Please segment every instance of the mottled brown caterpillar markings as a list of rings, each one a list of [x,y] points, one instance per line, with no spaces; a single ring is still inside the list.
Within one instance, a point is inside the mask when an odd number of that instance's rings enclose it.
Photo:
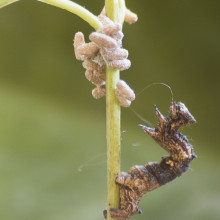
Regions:
[[[158,144],[170,153],[170,156],[163,157],[160,163],[154,162],[147,163],[146,165],[142,166],[134,165],[127,173],[123,172],[117,177],[116,181],[120,188],[120,209],[110,209],[111,215],[115,220],[128,220],[132,215],[142,213],[138,207],[138,204],[141,198],[144,194],[169,182],[182,175],[189,167],[190,162],[197,156],[193,153],[193,148],[185,136],[178,132],[178,129],[195,123],[196,121],[182,102],[174,103],[172,101],[170,108],[170,115],[166,117],[161,114],[156,106],[155,107],[156,115],[158,116],[159,122],[156,128],[150,128],[143,125],[140,125]],[[106,211],[104,213],[105,216]]]

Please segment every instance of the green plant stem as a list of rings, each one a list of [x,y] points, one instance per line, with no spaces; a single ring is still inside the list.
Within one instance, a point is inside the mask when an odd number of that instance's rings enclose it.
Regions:
[[[1,8],[15,2],[20,1],[18,0],[0,0],[0,8]]]
[[[96,16],[86,9],[80,5],[71,1],[67,0],[37,0],[41,2],[42,2],[58,7],[62,9],[64,9],[74,14],[75,14],[80,17],[88,23],[95,29],[97,30],[98,28],[102,26],[102,23],[98,20],[97,16]]]
[[[110,208],[119,208],[119,188],[117,184],[116,186],[115,179],[119,175],[120,171],[120,114],[120,106],[115,96],[115,92],[116,84],[119,80],[120,76],[119,74],[119,70],[113,70],[107,68],[106,73],[106,124],[107,132],[106,130],[107,142],[107,207],[108,213],[107,211],[108,216],[107,218],[108,220],[112,219],[109,212]]]
[[[71,1],[67,0],[36,0],[38,1],[52,5],[62,9],[64,9],[80,17],[93,27],[93,28],[97,30],[98,28],[102,26],[102,23],[98,20],[97,16],[96,16],[86,9],[80,5]],[[15,2],[19,0],[0,0],[0,8]]]
[[[120,78],[120,74],[119,70],[115,70],[107,68],[106,73],[106,118],[107,140],[107,199],[107,220],[112,220],[110,213],[110,208],[119,208],[119,203],[120,199],[119,194],[119,186],[115,182],[116,177],[120,174],[120,132],[121,134],[120,125],[120,106],[115,96],[116,85]],[[124,0],[105,0],[106,13],[109,18],[118,23],[123,23],[124,19],[125,9],[125,5]]]

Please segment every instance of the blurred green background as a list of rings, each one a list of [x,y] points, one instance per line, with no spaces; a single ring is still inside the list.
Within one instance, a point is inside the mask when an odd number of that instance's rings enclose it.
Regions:
[[[103,220],[102,211],[106,205],[106,160],[105,121],[105,100],[94,100],[90,94],[94,86],[85,79],[81,62],[75,60],[72,43],[75,32],[81,31],[87,36],[93,29],[78,17],[60,9],[36,1],[24,0],[0,10],[0,176],[0,220],[73,220],[78,219]],[[154,220],[158,219],[171,220],[216,220],[220,219],[219,122],[219,98],[220,92],[219,79],[220,61],[220,1],[216,0],[172,0],[168,1],[160,0],[135,1],[127,0],[127,6],[139,15],[138,23],[132,25],[124,24],[124,47],[129,50],[132,67],[127,71],[121,72],[121,77],[128,82],[137,94],[145,87],[156,82],[166,83],[172,88],[175,101],[183,101],[197,120],[197,124],[183,130],[193,145],[198,158],[192,162],[190,170],[180,178],[144,196],[139,204],[144,214],[135,216],[132,220]],[[163,150],[136,125],[142,122],[130,109],[122,108],[122,170],[127,171],[133,164],[144,164],[148,161],[158,161],[167,153]],[[131,107],[154,126],[157,122],[152,104],[156,104],[164,115],[168,115],[171,96],[170,91],[164,86],[154,85],[140,93]],[[95,0],[78,0],[78,2],[97,15],[101,10],[105,1]]]

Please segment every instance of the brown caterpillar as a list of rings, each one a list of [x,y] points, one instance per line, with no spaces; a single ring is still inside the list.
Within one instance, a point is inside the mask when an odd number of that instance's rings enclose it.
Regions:
[[[128,220],[132,215],[141,213],[141,211],[138,207],[139,201],[144,194],[153,190],[173,180],[181,175],[188,170],[190,162],[197,156],[193,153],[193,148],[186,137],[182,134],[178,132],[178,129],[195,123],[196,121],[182,102],[175,103],[171,102],[170,111],[170,116],[165,117],[161,114],[156,106],[155,107],[156,114],[159,120],[159,122],[156,128],[150,128],[140,124],[140,127],[146,132],[163,148],[170,153],[170,156],[163,157],[160,163],[154,162],[150,162],[143,166],[136,165],[130,168],[129,173],[123,172],[117,177],[116,182],[120,187],[120,207],[117,209],[110,209],[111,216],[116,220]],[[104,210],[104,217],[108,213]]]

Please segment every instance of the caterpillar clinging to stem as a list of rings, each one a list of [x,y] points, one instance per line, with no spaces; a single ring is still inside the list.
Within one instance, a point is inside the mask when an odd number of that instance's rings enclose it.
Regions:
[[[180,102],[176,103],[172,101],[170,107],[170,115],[166,117],[162,115],[156,106],[155,107],[156,114],[159,120],[156,128],[152,128],[141,125],[139,126],[147,133],[163,148],[170,153],[170,156],[163,157],[160,163],[154,162],[150,162],[143,166],[136,165],[130,168],[129,172],[123,172],[116,178],[116,182],[120,187],[120,207],[117,209],[111,209],[110,212],[112,217],[116,220],[128,220],[132,215],[142,213],[138,206],[140,200],[143,195],[173,180],[181,175],[188,170],[190,162],[196,157],[192,146],[184,135],[178,132],[178,129],[195,123],[196,121],[187,108],[184,103]],[[104,215],[106,215],[106,211],[104,211]]]

